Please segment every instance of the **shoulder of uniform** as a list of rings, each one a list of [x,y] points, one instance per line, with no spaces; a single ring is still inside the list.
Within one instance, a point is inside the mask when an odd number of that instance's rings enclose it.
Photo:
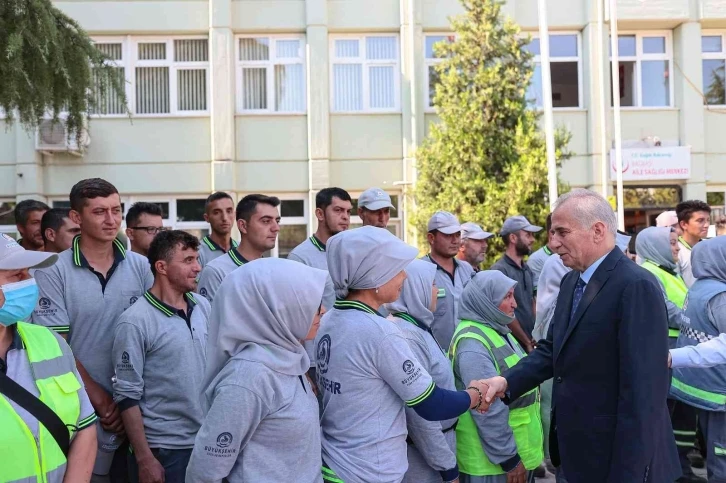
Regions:
[[[144,319],[152,310],[158,310],[149,303],[144,296],[140,296],[136,302],[135,302],[122,313],[118,316],[117,323],[127,323],[138,324],[139,321]]]
[[[125,255],[125,260],[135,266],[144,267],[150,267],[149,263],[148,258],[135,252],[128,250]]]
[[[196,303],[196,305],[200,306],[201,307],[207,311],[211,310],[211,305],[209,301],[208,301],[206,297],[196,292],[192,292],[191,295]]]

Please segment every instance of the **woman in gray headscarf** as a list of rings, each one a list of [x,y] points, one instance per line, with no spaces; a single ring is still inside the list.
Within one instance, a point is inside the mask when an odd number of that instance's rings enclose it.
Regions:
[[[374,308],[398,300],[406,275],[404,270],[417,256],[418,250],[405,244],[385,229],[368,226],[338,233],[327,242],[328,267],[339,299],[323,319],[315,342],[318,385],[323,394],[322,436],[323,476],[326,481],[353,483],[401,482],[407,469],[407,458],[405,406],[411,407],[426,420],[448,420],[479,406],[487,386],[474,380],[465,391],[450,391],[437,386],[411,350],[399,328],[389,320],[382,317]]]
[[[270,258],[253,261],[234,271],[225,279],[216,295],[209,323],[211,329],[208,343],[203,402],[207,414],[196,439],[186,478],[187,483],[217,483],[223,480],[233,483],[259,481],[320,483],[320,438],[317,400],[306,377],[311,362],[300,341],[314,339],[322,312],[322,297],[328,273],[292,261]]]
[[[543,459],[543,442],[538,393],[537,388],[510,403],[508,407],[500,400],[494,401],[486,414],[469,412],[460,417],[456,430],[457,438],[457,453],[462,483],[522,483],[534,481],[533,470],[539,466]],[[457,388],[461,386],[463,380],[495,377],[518,363],[526,354],[512,335],[508,325],[513,320],[516,303],[514,296],[515,282],[498,271],[484,271],[478,273],[464,289],[459,306],[460,323],[455,332],[449,353],[452,360]]]
[[[438,344],[433,336],[430,326],[433,321],[437,298],[437,288],[435,284],[436,266],[428,261],[414,260],[405,269],[407,277],[403,285],[400,296],[395,302],[386,305],[393,321],[401,330],[413,353],[438,387],[449,390],[455,390],[454,378],[450,363],[445,352]],[[406,417],[408,432],[408,468],[403,481],[407,483],[438,483],[455,480],[459,476],[456,458],[456,438],[455,433],[456,419],[438,422],[427,421],[421,417],[412,408],[406,408]]]

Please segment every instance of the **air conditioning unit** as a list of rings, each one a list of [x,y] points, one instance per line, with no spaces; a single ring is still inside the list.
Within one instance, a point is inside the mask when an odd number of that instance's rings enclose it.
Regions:
[[[48,155],[60,152],[66,152],[77,156],[81,156],[84,149],[90,145],[90,139],[87,128],[84,123],[81,134],[80,145],[75,135],[69,138],[65,119],[61,118],[56,121],[52,119],[46,119],[42,120],[37,129],[36,144],[36,150]]]

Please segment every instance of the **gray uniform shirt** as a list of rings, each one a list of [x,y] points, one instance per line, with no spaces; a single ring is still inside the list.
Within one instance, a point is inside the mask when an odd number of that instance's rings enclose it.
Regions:
[[[483,414],[473,410],[469,410],[476,426],[483,450],[492,463],[500,464],[514,457],[517,453],[517,448],[512,429],[509,424],[509,408],[500,400],[496,398],[487,412]],[[470,380],[488,379],[499,375],[492,357],[482,343],[473,339],[463,339],[458,343],[454,361],[454,373],[457,389],[465,389]],[[510,344],[520,356],[524,355],[518,343]]]
[[[541,272],[547,259],[553,254],[546,245],[530,255],[527,261],[527,264],[532,273],[534,289],[536,293]]]
[[[434,389],[432,378],[417,360],[400,330],[394,323],[381,317],[371,308],[357,302],[336,302],[336,307],[324,316],[316,339],[318,388],[323,391],[322,440],[323,459],[345,483],[369,483],[400,482],[407,469],[407,457],[405,404],[414,405],[425,399]]]
[[[434,336],[442,348],[448,349],[458,322],[458,308],[461,295],[465,286],[475,274],[474,270],[470,264],[454,259],[455,272],[453,276],[427,255],[421,259],[437,264],[437,271],[435,277],[435,282],[438,289],[437,304],[433,322],[431,328]]]
[[[686,284],[689,289],[694,284],[696,280],[692,272],[691,258],[692,248],[681,238],[679,238],[680,248],[678,256],[678,265],[679,271]]]
[[[72,248],[61,253],[56,264],[48,268],[35,271],[35,276],[40,292],[38,304],[32,315],[33,323],[51,328],[60,333],[66,333],[68,342],[77,360],[81,362],[94,381],[103,387],[109,394],[113,392],[112,379],[114,372],[111,356],[114,328],[118,317],[139,299],[153,283],[149,262],[147,258],[132,252],[127,252],[120,242],[114,241],[115,262],[105,279],[92,269],[81,252],[79,246],[79,237],[75,238]]]
[[[505,254],[490,268],[493,270],[498,270],[511,279],[517,282],[514,293],[517,306],[515,310],[515,317],[523,329],[531,338],[535,323],[534,302],[534,290],[533,275],[527,263],[523,261],[521,267],[514,262],[509,256]]]
[[[208,319],[210,314],[210,304],[203,297],[190,293],[186,295],[188,307],[186,313],[164,303],[148,291],[138,302],[119,317],[115,330],[112,356],[115,368],[114,399],[122,410],[138,405],[142,414],[146,437],[151,448],[178,449],[188,449],[193,447],[195,437],[202,423],[202,411],[200,397],[204,373]]]
[[[213,260],[227,253],[224,249],[215,242],[207,235],[200,240],[199,255],[199,262],[203,268]],[[232,248],[237,248],[238,244],[235,240],[231,239],[230,241]]]
[[[260,363],[232,358],[224,367],[212,383],[215,388],[211,405],[196,439],[186,476],[186,483],[220,483],[224,477],[230,483],[271,482],[322,483],[320,453],[320,436],[317,400],[306,378],[277,373]]]
[[[287,258],[304,264],[311,267],[327,271],[328,269],[326,253],[326,246],[314,235],[297,246],[289,253]],[[326,311],[332,308],[336,298],[332,279],[328,276],[323,294],[322,304]],[[314,341],[305,341],[303,344],[307,352],[311,362],[311,367],[315,367],[315,358]]]
[[[205,297],[211,303],[224,278],[235,269],[248,262],[245,258],[241,256],[236,248],[229,251],[226,256],[219,257],[211,262],[204,268],[199,276],[198,287],[199,294]]]
[[[409,467],[405,481],[414,483],[441,482],[440,472],[454,468],[457,464],[455,432],[452,428],[457,420],[435,421],[427,421],[421,417],[411,408],[406,408],[406,418],[409,437],[414,442],[408,446],[408,455]],[[447,390],[456,390],[451,364],[444,351],[435,340],[432,334],[419,323],[415,324],[392,314],[393,321],[401,331],[415,356],[430,375],[437,386]]]
[[[19,334],[15,328],[11,326],[13,333],[13,339],[7,353],[6,359],[7,369],[6,375],[36,397],[40,397],[40,393],[33,377],[27,351]],[[96,424],[97,416],[91,404],[80,376],[75,368],[75,359],[68,344],[59,335],[54,334],[57,339],[64,358],[67,358],[69,367],[74,367],[73,372],[78,383],[78,388],[74,390],[78,395],[80,406],[80,412],[76,423],[77,429],[71,434],[71,438],[75,437],[80,430]],[[0,394],[0,399],[7,401],[16,413],[24,422],[34,437],[38,439],[39,424],[38,420],[12,400]],[[3,473],[0,469],[0,478]],[[5,440],[4,443],[11,443]]]

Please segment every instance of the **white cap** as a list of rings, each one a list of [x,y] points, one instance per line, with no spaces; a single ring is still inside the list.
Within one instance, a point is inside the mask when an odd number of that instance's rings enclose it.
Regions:
[[[38,269],[50,267],[56,262],[58,258],[57,254],[51,253],[26,250],[16,242],[13,238],[6,234],[0,234],[0,270]]]
[[[466,222],[461,225],[461,239],[484,240],[493,236],[493,234],[485,231],[478,225],[474,223],[470,222]]]
[[[435,230],[447,235],[450,235],[461,231],[461,226],[456,216],[451,213],[443,211],[437,211],[431,218],[428,223],[427,231],[430,232]]]
[[[656,219],[656,227],[671,227],[678,223],[678,219],[677,215],[675,211],[665,211],[659,215]]]
[[[364,191],[358,199],[358,208],[364,208],[371,211],[376,211],[385,208],[395,208],[391,201],[391,197],[384,191],[379,188],[374,187]]]

